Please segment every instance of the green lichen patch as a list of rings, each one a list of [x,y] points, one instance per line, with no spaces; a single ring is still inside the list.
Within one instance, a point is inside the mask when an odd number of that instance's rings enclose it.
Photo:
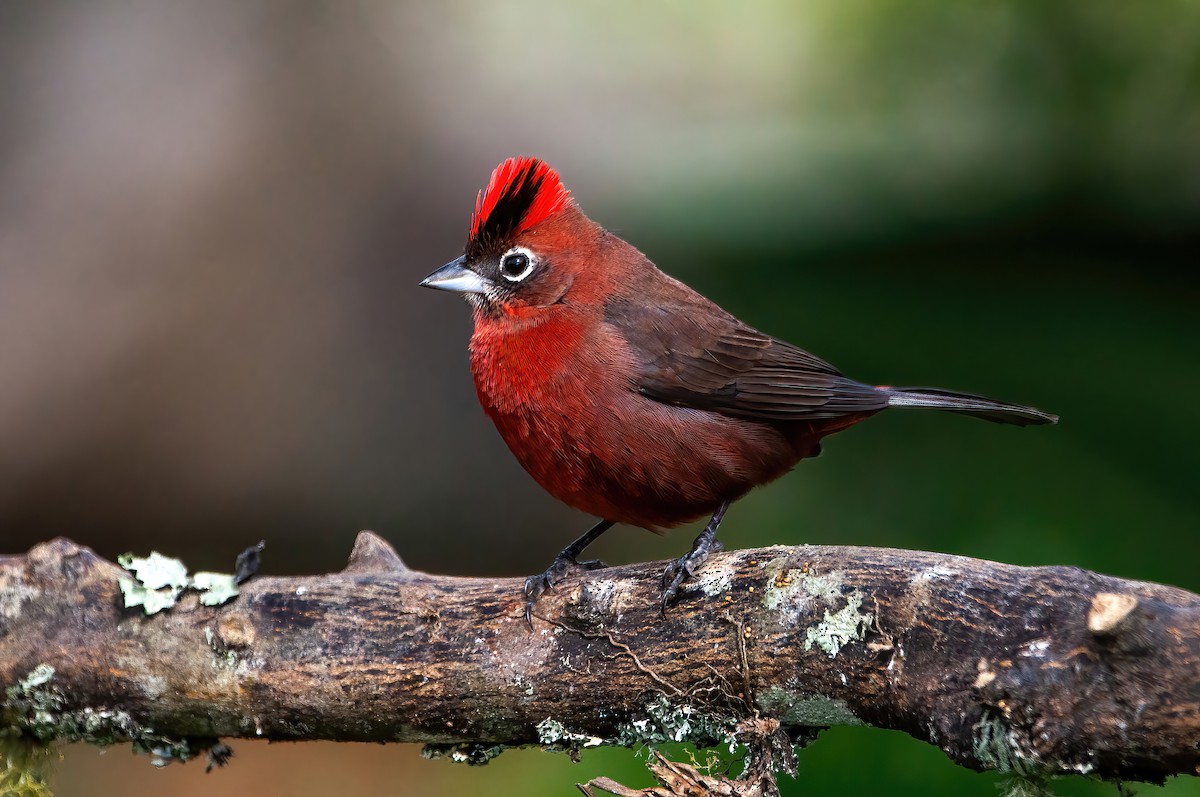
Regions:
[[[53,678],[56,671],[54,667],[48,664],[42,664],[38,665],[23,679],[21,679],[15,687],[10,687],[6,692],[10,693],[15,690],[16,693],[23,694],[30,693],[38,687],[42,686],[50,682]]]
[[[549,717],[537,724],[538,744],[548,751],[568,752],[576,759],[580,749],[599,746],[649,747],[670,743],[685,743],[700,747],[728,744],[733,748],[739,744],[735,737],[736,723],[735,719],[703,710],[689,704],[673,703],[661,694],[645,704],[642,710],[625,722],[618,725],[613,737],[598,736],[571,729],[559,720]],[[506,748],[499,745],[492,746],[472,743],[426,744],[421,753],[424,758],[447,758],[452,761],[474,765],[485,764]]]
[[[820,695],[803,695],[778,686],[773,686],[761,692],[757,698],[757,702],[761,710],[768,715],[776,718],[786,727],[810,727],[821,728],[841,725],[846,726],[860,726],[866,724],[853,714],[844,700]]]
[[[141,607],[147,616],[172,608],[186,589],[198,592],[202,604],[209,606],[221,605],[239,594],[235,576],[210,572],[199,572],[189,578],[186,568],[180,560],[152,552],[148,557],[138,557],[128,552],[118,557],[118,563],[124,568],[134,574],[134,579],[119,578],[125,608]]]
[[[1013,728],[1009,716],[996,708],[989,708],[972,727],[974,756],[984,768],[1011,775],[1008,792],[1021,797],[1043,797],[1050,794],[1047,784],[1055,776],[1078,773],[1085,776],[1094,770],[1095,764],[1090,757],[1077,761],[1044,758]]]
[[[629,721],[618,726],[616,744],[623,746],[652,745],[673,742],[686,742],[702,747],[724,743],[732,738],[735,722],[732,718],[702,710],[689,704],[674,704],[660,693],[644,707],[644,716]]]
[[[5,689],[5,708],[10,722],[15,723],[17,728],[40,740],[50,740],[55,738],[55,727],[64,702],[62,694],[51,685],[56,669],[48,664],[40,664],[16,684]]]
[[[192,582],[192,587],[199,592],[200,602],[207,606],[216,606],[227,602],[238,595],[239,591],[234,575],[229,574],[201,571],[193,575]]]
[[[552,749],[563,749],[576,750],[586,747],[599,746],[610,742],[603,738],[582,733],[571,732],[560,722],[548,717],[537,725],[539,743],[544,747]]]
[[[806,631],[804,647],[807,651],[817,646],[832,658],[836,657],[841,648],[850,642],[863,640],[872,622],[872,614],[861,612],[863,597],[857,590],[846,596],[846,605],[833,614],[826,608],[822,621],[810,627]]]
[[[506,749],[501,745],[487,745],[479,743],[458,743],[456,744],[427,744],[422,748],[421,756],[429,760],[444,758],[456,763],[464,763],[471,766],[478,766],[485,765]]]
[[[137,557],[130,553],[119,555],[118,562],[121,566],[134,574],[134,580],[120,579],[125,608],[142,607],[148,616],[174,606],[183,589],[189,584],[186,568],[180,560],[163,556],[155,551],[147,557]]]
[[[973,752],[976,759],[985,767],[1003,773],[1011,773],[1026,778],[1039,778],[1045,774],[1045,769],[1034,755],[1029,754],[1022,750],[1005,719],[996,712],[988,712],[972,726],[973,736]]]
[[[120,586],[124,600],[124,608],[143,607],[145,614],[152,615],[174,606],[181,591],[168,589],[156,590],[148,589],[134,581],[127,579],[120,579]]]
[[[153,552],[147,557],[137,557],[130,553],[119,556],[118,561],[121,566],[133,573],[142,586],[150,590],[155,590],[168,587],[181,589],[187,586],[189,582],[186,568],[180,560],[162,555],[157,552]]]
[[[45,743],[53,741],[82,742],[102,747],[131,741],[135,751],[152,754],[156,765],[163,765],[171,760],[188,760],[211,745],[211,741],[202,745],[187,740],[162,736],[136,720],[126,711],[101,706],[97,707],[68,708],[66,696],[54,683],[55,669],[46,663],[38,666],[16,684],[6,689],[3,708],[4,724],[27,740]]]
[[[65,696],[53,683],[55,672],[54,667],[44,664],[37,667],[15,685],[5,690],[5,703],[9,719],[19,731],[41,741],[80,741],[105,746],[135,738],[144,733],[126,711],[89,707],[67,710]]]
[[[765,609],[776,613],[780,621],[789,624],[795,624],[804,613],[812,599],[818,599],[828,604],[840,598],[845,576],[838,570],[821,576],[804,568],[787,568],[773,560],[763,569],[766,577],[761,604]],[[781,560],[785,563],[791,560],[785,557]]]

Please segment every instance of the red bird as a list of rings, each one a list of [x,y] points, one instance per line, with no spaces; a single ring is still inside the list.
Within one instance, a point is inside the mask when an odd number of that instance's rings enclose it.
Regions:
[[[615,523],[624,523],[656,531],[709,515],[711,519],[688,553],[670,564],[663,576],[663,609],[709,553],[720,548],[714,536],[730,503],[820,452],[820,440],[889,407],[928,407],[1016,425],[1054,423],[1057,417],[1037,409],[944,390],[872,386],[849,379],[819,357],[751,328],[682,283],[663,273],[642,253],[583,214],[553,170],[537,158],[512,158],[501,164],[477,199],[464,254],[428,276],[420,285],[461,293],[473,308],[474,330],[470,343],[471,368],[480,402],[519,462],[546,491],[567,504],[602,519],[561,552],[546,571],[525,581],[527,620],[539,596],[570,572],[604,566],[597,562],[578,562],[579,553]]]

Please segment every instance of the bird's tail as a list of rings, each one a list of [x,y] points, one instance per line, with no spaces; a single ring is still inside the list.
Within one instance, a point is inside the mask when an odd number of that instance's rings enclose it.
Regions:
[[[888,405],[894,407],[913,407],[930,408],[959,413],[985,419],[993,422],[1023,426],[1058,422],[1058,416],[1031,407],[993,400],[982,396],[933,388],[903,387],[880,387],[889,395]]]

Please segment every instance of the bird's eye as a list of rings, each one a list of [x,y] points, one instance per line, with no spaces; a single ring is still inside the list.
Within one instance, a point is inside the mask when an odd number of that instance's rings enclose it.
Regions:
[[[502,258],[500,264],[500,275],[510,282],[520,282],[529,276],[535,268],[536,260],[528,250],[518,249],[506,253]]]

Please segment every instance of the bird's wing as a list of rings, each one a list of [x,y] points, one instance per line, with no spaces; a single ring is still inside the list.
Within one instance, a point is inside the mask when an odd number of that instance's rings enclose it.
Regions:
[[[889,402],[884,392],[844,377],[832,365],[803,350],[751,328],[700,295],[686,288],[649,303],[625,298],[610,299],[605,306],[605,318],[630,346],[636,361],[635,388],[645,396],[664,403],[717,412],[728,416],[765,421],[803,421],[828,419],[881,409]]]

